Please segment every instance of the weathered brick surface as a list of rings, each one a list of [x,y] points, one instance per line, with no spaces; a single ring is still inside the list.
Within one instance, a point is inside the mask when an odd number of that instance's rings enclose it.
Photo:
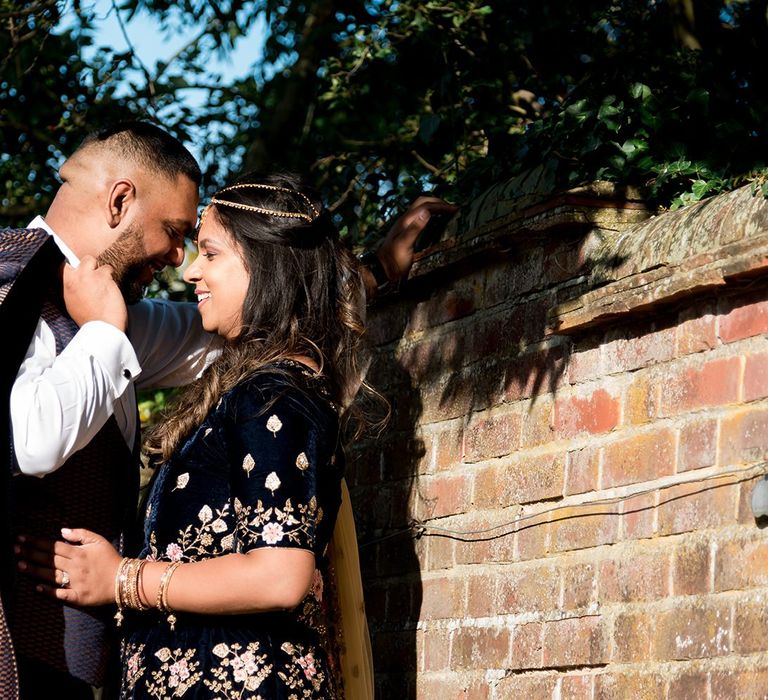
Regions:
[[[732,610],[729,602],[718,600],[708,604],[697,600],[692,602],[682,602],[672,608],[661,611],[655,616],[652,634],[652,657],[662,661],[666,661],[723,656],[732,651],[730,632],[732,625]]]
[[[675,437],[673,431],[664,429],[640,434],[613,442],[604,449],[602,486],[606,487],[650,481],[661,476],[665,476],[673,473],[675,464]]]
[[[768,462],[768,284],[756,273],[762,253],[740,256],[765,228],[741,219],[745,209],[725,197],[719,214],[709,218],[713,208],[664,215],[672,222],[668,240],[660,217],[620,238],[634,252],[616,268],[588,258],[597,242],[615,235],[608,229],[590,237],[590,246],[567,227],[541,235],[536,227],[512,231],[499,224],[499,235],[509,235],[501,249],[421,280],[370,310],[374,359],[368,378],[390,401],[393,416],[382,435],[367,434],[350,444],[347,471],[358,528],[368,618],[373,641],[378,697],[408,700],[508,700],[737,700],[768,697],[768,530],[756,525],[750,509],[750,497]],[[675,222],[683,219],[699,233],[681,237],[691,249],[679,255],[672,244]],[[701,290],[703,265],[721,265],[728,275],[709,290]],[[450,252],[479,244],[465,231]],[[751,273],[748,286],[737,283],[739,264]],[[720,241],[735,246],[724,252],[711,247]],[[663,298],[664,289],[677,289],[675,300]],[[592,277],[589,269],[603,269],[604,278]]]
[[[653,621],[652,616],[644,611],[631,611],[617,614],[613,621],[612,636],[612,648],[611,661],[621,663],[641,662],[649,658],[651,645]]]
[[[610,431],[618,425],[620,414],[620,402],[618,398],[612,396],[604,389],[598,389],[590,395],[585,397],[576,396],[556,400],[554,410],[554,427],[557,437],[572,437],[582,432],[599,433]]]

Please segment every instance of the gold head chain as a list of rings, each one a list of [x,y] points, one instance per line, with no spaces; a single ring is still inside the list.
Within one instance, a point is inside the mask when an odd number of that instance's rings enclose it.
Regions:
[[[291,218],[301,218],[310,223],[319,216],[319,211],[306,195],[300,191],[283,187],[258,183],[241,183],[226,187],[220,190],[213,196],[201,215],[200,226],[201,226],[211,205],[215,204],[258,213],[280,217]],[[303,198],[307,203],[313,215],[302,212],[277,210],[219,199],[217,195],[229,191],[245,188],[264,189],[295,194]]]

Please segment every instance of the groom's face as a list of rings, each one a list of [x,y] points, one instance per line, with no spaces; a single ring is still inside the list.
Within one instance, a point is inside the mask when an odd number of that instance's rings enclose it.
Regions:
[[[99,262],[111,265],[115,271],[114,275],[128,303],[134,303],[142,297],[145,289],[151,282],[154,275],[168,265],[176,267],[183,263],[185,239],[194,231],[197,216],[198,194],[197,186],[185,176],[179,176],[173,181],[163,178],[155,181],[151,192],[142,193],[140,211],[126,226],[115,241],[98,256]]]

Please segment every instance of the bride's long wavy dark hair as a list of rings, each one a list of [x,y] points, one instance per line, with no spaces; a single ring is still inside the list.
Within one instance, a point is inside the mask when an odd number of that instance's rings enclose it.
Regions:
[[[268,364],[280,359],[301,356],[312,357],[329,381],[334,401],[346,408],[363,380],[357,354],[364,331],[362,316],[365,298],[357,259],[341,241],[330,214],[315,191],[308,187],[295,175],[281,174],[263,177],[245,176],[236,183],[243,186],[232,189],[225,188],[214,196],[204,216],[215,217],[236,243],[250,278],[242,309],[242,327],[238,336],[225,344],[222,353],[198,380],[181,392],[167,413],[149,433],[145,442],[146,451],[165,460],[205,417],[224,393]],[[280,216],[254,211],[251,207],[269,211],[299,213],[304,217]]]

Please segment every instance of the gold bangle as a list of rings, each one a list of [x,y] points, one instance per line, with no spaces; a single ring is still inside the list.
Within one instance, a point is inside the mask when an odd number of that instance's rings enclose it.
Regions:
[[[145,597],[142,596],[143,590],[143,571],[147,561],[146,559],[141,559],[138,568],[136,582],[136,594],[140,610],[149,610],[152,606],[147,602],[145,602]]]
[[[124,556],[119,564],[115,578],[115,600],[117,607],[117,611],[114,616],[117,626],[120,627],[124,618],[123,611],[123,583],[125,579],[125,569],[130,559]]]
[[[176,569],[183,562],[175,561],[170,564],[165,570],[162,575],[159,584],[156,603],[156,607],[162,612],[168,612],[167,620],[170,626],[172,632],[175,628],[176,617],[168,604],[168,590],[171,577]]]
[[[141,598],[139,587],[140,576],[146,563],[145,559],[132,559],[129,564],[126,579],[126,587],[127,605],[132,609],[140,610],[140,611],[149,609],[149,606],[144,604]]]

